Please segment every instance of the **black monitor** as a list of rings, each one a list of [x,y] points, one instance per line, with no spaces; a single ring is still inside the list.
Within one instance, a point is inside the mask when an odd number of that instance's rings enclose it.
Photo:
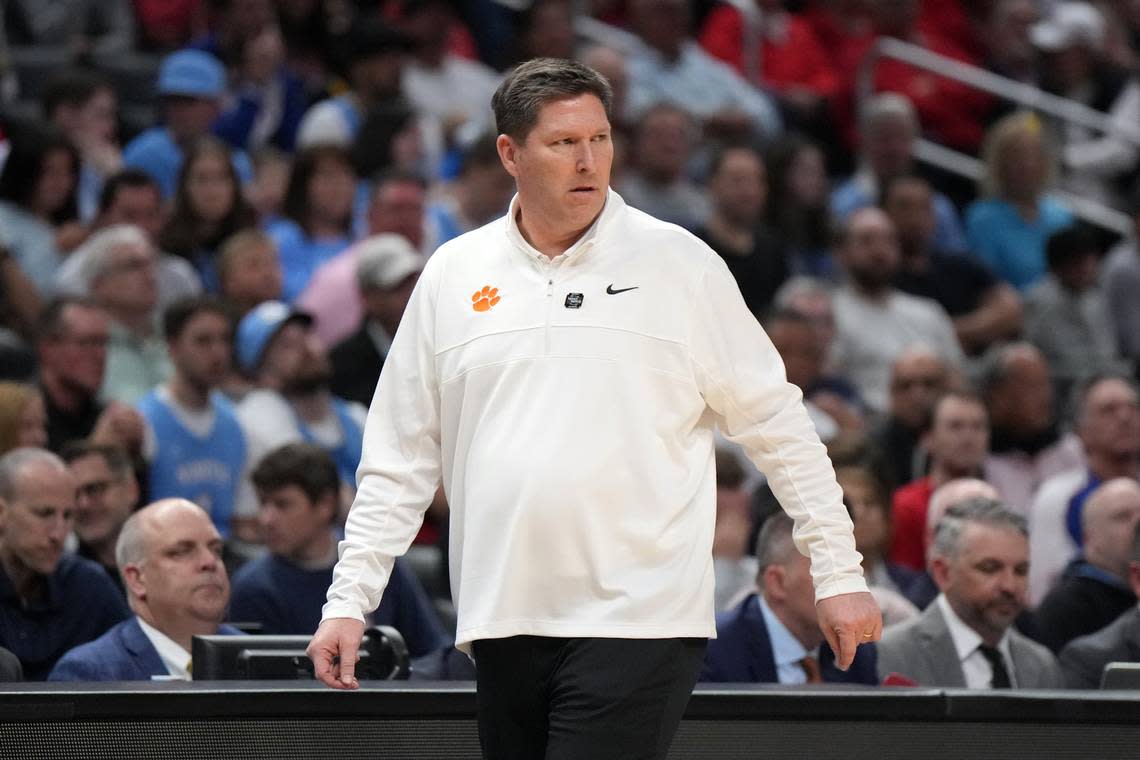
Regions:
[[[314,678],[312,665],[305,651],[312,637],[303,635],[211,635],[193,637],[192,649],[193,675],[195,681],[216,680],[301,680]],[[359,652],[360,659],[355,672],[360,680],[407,679],[409,671],[409,659],[404,639],[395,629],[387,626],[376,626],[366,630]]]
[[[1140,663],[1122,662],[1113,662],[1106,665],[1102,674],[1101,689],[1116,690],[1122,689],[1131,690],[1140,689]]]

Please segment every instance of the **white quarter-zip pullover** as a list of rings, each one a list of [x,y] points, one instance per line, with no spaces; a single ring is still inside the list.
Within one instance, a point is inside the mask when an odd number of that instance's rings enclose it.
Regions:
[[[450,571],[458,613],[457,644],[515,635],[651,638],[715,636],[712,544],[715,515],[714,425],[749,453],[796,524],[795,543],[811,560],[817,598],[866,590],[849,520],[829,460],[772,344],[746,307],[732,276],[713,250],[684,230],[630,208],[612,190],[597,221],[569,251],[551,261],[527,243],[516,226],[517,196],[507,216],[446,244],[427,262],[388,354],[366,425],[359,483],[323,616],[358,618],[378,605],[395,557],[407,551],[441,477],[450,506]]]

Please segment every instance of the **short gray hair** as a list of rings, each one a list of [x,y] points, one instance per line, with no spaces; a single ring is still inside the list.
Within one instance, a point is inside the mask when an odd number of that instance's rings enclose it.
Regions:
[[[938,522],[931,549],[931,556],[953,557],[959,552],[961,535],[967,523],[975,523],[992,527],[1013,530],[1028,538],[1028,529],[1025,517],[1012,510],[1001,501],[978,497],[965,500],[950,507]]]
[[[789,561],[797,551],[793,542],[794,522],[783,510],[778,510],[766,518],[759,532],[756,543],[755,552],[758,562],[758,574],[763,574],[766,568],[773,565],[781,565]]]
[[[806,275],[795,275],[784,283],[776,292],[773,299],[774,306],[781,310],[794,311],[793,301],[802,295],[825,297],[830,301],[834,294],[834,287],[822,279]]]
[[[146,551],[144,532],[144,524],[145,516],[142,509],[130,515],[121,527],[115,549],[115,562],[121,575],[128,564],[138,564],[144,559]]]
[[[872,96],[863,107],[860,114],[860,133],[865,135],[869,131],[873,130],[886,120],[895,119],[905,120],[916,134],[919,130],[919,122],[917,113],[912,103],[906,96],[891,92],[886,92]]]
[[[612,100],[612,89],[605,77],[595,70],[577,61],[553,58],[535,58],[521,64],[504,79],[491,98],[497,131],[520,142],[524,141],[537,122],[541,108],[549,102],[575,97],[585,94],[593,94],[601,101],[607,116],[611,116]]]
[[[30,466],[36,463],[43,462],[57,466],[60,470],[67,471],[67,465],[55,454],[45,449],[22,447],[10,451],[0,457],[0,499],[7,501],[15,498],[19,487],[20,480],[25,470]]]
[[[153,247],[145,232],[137,226],[128,224],[118,224],[106,228],[98,232],[91,237],[70,256],[75,257],[80,270],[78,286],[81,293],[87,294],[97,279],[107,272],[112,264],[115,251],[121,246],[130,244],[142,246],[149,250]]]

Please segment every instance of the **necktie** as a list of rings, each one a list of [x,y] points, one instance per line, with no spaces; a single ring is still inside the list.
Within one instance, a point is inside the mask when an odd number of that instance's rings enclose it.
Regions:
[[[808,683],[822,683],[821,671],[818,659],[813,656],[809,655],[798,661],[804,671]]]
[[[1011,682],[1004,658],[998,649],[983,644],[978,648],[981,653],[987,660],[991,666],[992,672],[992,677],[991,686],[995,689],[1007,689],[1011,688]]]

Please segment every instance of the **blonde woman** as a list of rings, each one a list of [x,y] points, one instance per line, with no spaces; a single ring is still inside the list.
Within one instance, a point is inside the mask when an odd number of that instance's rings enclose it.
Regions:
[[[0,456],[14,449],[22,447],[46,447],[48,439],[46,429],[47,420],[44,400],[39,390],[33,386],[10,382],[0,382]]]

